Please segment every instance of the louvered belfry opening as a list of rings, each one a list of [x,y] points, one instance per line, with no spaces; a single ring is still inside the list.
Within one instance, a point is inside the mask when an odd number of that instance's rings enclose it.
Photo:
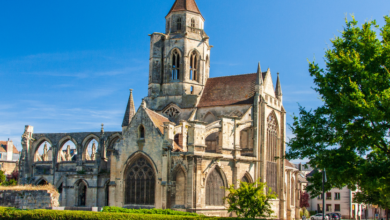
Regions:
[[[267,125],[268,123],[267,130],[267,169],[266,178],[268,187],[271,187],[273,191],[278,192],[277,189],[277,163],[275,157],[278,157],[277,145],[278,139],[278,127],[277,120],[273,112],[268,116],[267,121]]]
[[[206,188],[206,205],[211,206],[222,206],[224,205],[223,198],[225,195],[225,190],[223,189],[224,185],[222,177],[220,173],[215,169],[209,174],[209,175],[207,179]]]
[[[142,157],[135,162],[131,165],[127,172],[126,178],[125,193],[125,205],[154,205],[155,199],[155,175],[151,165]]]

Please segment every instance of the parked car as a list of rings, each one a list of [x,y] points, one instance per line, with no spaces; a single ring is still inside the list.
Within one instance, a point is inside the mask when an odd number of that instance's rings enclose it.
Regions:
[[[341,214],[336,212],[331,213],[334,214],[335,214],[339,216],[339,220],[341,220]]]
[[[310,220],[322,220],[323,214],[321,213],[319,213],[310,217]],[[325,219],[328,220],[329,220],[329,216],[327,215],[325,215]]]
[[[340,216],[336,213],[330,213],[326,215],[329,215],[329,219],[332,220],[340,220]]]
[[[332,213],[338,215],[340,220],[342,219],[342,217],[340,213]]]

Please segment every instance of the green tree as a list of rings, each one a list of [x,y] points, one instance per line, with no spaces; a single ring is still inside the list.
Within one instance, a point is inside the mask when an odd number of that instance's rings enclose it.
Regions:
[[[253,183],[240,182],[240,187],[236,189],[234,185],[230,185],[230,187],[225,189],[229,192],[229,195],[223,199],[229,203],[229,212],[234,212],[240,217],[250,218],[263,217],[270,217],[274,213],[271,209],[271,204],[270,206],[269,200],[277,198],[277,195],[268,187],[268,193],[264,192],[267,187],[267,184],[262,182],[259,180]]]
[[[384,208],[388,208],[390,193],[390,174],[388,170],[390,166],[390,77],[390,16],[384,16],[385,24],[380,29],[375,20],[366,22],[360,27],[353,16],[351,21],[346,20],[346,25],[340,36],[331,40],[332,46],[325,53],[325,60],[326,68],[322,69],[315,61],[309,63],[309,73],[314,79],[315,89],[324,104],[313,110],[307,110],[300,105],[299,116],[294,115],[294,122],[290,127],[295,137],[290,139],[288,143],[290,148],[285,156],[290,159],[299,158],[305,158],[310,160],[309,164],[321,170],[326,169],[328,182],[324,185],[326,190],[336,187],[340,188],[346,186],[354,190],[358,184],[361,191],[356,197],[356,201],[380,205]],[[322,173],[316,172],[310,180],[312,184],[306,188],[313,198],[321,192]]]
[[[6,176],[3,171],[0,170],[0,185],[3,185],[6,181]]]

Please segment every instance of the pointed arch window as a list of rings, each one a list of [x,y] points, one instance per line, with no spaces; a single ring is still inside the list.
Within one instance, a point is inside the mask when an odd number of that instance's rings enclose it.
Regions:
[[[145,137],[145,130],[143,125],[142,124],[139,128],[139,135],[140,139],[144,139]]]
[[[196,31],[195,28],[195,20],[193,17],[191,20],[191,32],[195,32]]]
[[[268,126],[267,129],[267,160],[270,161],[274,161],[277,156],[277,138],[278,140],[277,129],[278,127],[276,119],[274,115],[272,114],[268,116],[267,121]]]
[[[130,166],[126,174],[125,187],[125,204],[150,205],[154,205],[155,199],[155,175],[153,170],[150,164],[143,158],[139,158],[137,161]]]
[[[206,205],[211,206],[222,206],[224,205],[223,198],[225,195],[225,191],[223,188],[224,185],[222,177],[220,173],[215,169],[209,174],[209,175],[207,179],[206,188]]]
[[[181,18],[178,18],[177,21],[177,31],[181,31],[182,27],[182,22]]]
[[[278,126],[276,117],[274,113],[272,113],[268,116],[267,121],[267,146],[266,150],[267,156],[267,169],[266,178],[268,185],[274,192],[278,192],[277,179],[277,163],[274,158],[279,156],[277,150],[278,146],[277,141],[278,143]]]
[[[190,80],[198,81],[198,57],[196,52],[194,50],[191,54],[190,59]]]
[[[172,66],[171,64],[172,72],[172,80],[178,80],[180,77],[180,55],[178,51],[176,50],[174,50],[172,54]]]

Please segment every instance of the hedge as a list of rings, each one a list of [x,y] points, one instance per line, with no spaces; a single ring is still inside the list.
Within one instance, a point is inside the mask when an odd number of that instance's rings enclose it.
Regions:
[[[171,215],[190,216],[199,216],[198,214],[189,212],[177,211],[169,209],[129,209],[118,207],[111,207],[107,206],[103,208],[102,212],[115,213],[130,213],[149,214],[154,214]]]
[[[220,220],[218,219],[229,220],[239,219],[242,220],[246,218],[231,218],[217,217],[195,216],[172,215],[154,214],[125,213],[113,212],[102,212],[80,211],[66,211],[44,210],[19,210],[14,208],[10,208],[0,207],[0,219],[5,220],[31,220],[68,220],[72,219],[79,220],[96,220],[94,219],[103,220],[109,219],[112,220],[148,220],[152,219],[185,220]]]
[[[80,220],[93,220],[98,219],[103,220],[107,219],[118,220],[129,220],[164,219],[188,219],[192,220],[197,219],[213,219],[213,218],[189,216],[167,215],[163,215],[159,214],[155,215],[148,214],[128,213],[112,213],[102,212],[80,211],[66,211],[44,210],[19,210],[11,208],[0,208],[0,219],[4,220],[19,219],[27,220],[31,219],[50,220],[67,220],[71,219]]]

